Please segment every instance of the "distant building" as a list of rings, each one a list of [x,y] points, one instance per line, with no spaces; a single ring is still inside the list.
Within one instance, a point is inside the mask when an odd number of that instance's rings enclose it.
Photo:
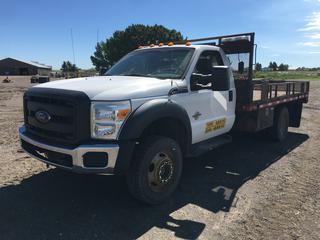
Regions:
[[[274,69],[267,67],[265,67],[260,70],[264,72],[272,71]]]
[[[7,58],[0,60],[0,75],[34,75],[49,76],[50,72],[52,71],[52,67],[50,66],[45,65],[41,63],[31,61],[27,61],[11,58]]]

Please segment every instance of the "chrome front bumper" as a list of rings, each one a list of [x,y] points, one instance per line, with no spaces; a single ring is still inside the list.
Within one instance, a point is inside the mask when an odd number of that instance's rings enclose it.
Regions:
[[[34,154],[27,148],[22,145],[22,148],[31,156],[47,164],[51,165],[76,172],[83,173],[113,173],[118,155],[119,149],[119,144],[101,144],[85,145],[81,145],[75,148],[67,148],[54,146],[43,143],[36,140],[30,137],[25,134],[25,126],[18,129],[21,142],[25,141],[29,145],[34,146],[41,149],[61,154],[65,154],[72,157],[72,166],[67,166],[52,162],[39,154]],[[106,167],[84,167],[83,156],[87,153],[94,153],[92,152],[106,153],[108,157]]]

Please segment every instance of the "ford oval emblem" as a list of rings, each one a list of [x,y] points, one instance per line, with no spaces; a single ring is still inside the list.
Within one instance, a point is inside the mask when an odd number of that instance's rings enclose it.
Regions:
[[[36,120],[40,122],[41,123],[48,123],[51,119],[51,117],[49,113],[45,111],[41,110],[40,110],[36,112],[35,115]]]

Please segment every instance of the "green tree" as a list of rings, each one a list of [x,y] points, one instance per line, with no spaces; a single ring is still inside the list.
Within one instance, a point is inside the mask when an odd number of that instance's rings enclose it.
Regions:
[[[256,63],[255,68],[256,71],[261,71],[262,69],[262,64],[260,63]]]
[[[64,72],[76,72],[80,69],[74,64],[73,64],[69,61],[63,61],[63,63],[61,67],[61,70]]]
[[[113,33],[112,37],[101,42],[97,43],[95,52],[91,58],[92,63],[98,71],[102,68],[109,68],[121,58],[128,53],[135,49],[139,46],[151,43],[163,42],[164,43],[172,41],[180,41],[184,39],[181,33],[173,29],[168,29],[161,25],[156,25],[152,26],[139,24],[134,24],[129,26],[123,31],[117,31]]]
[[[63,61],[63,63],[61,67],[61,71],[63,72],[67,72],[68,70],[68,66],[66,61]]]
[[[270,62],[269,64],[269,68],[273,70],[273,71],[277,71],[278,67],[277,63],[275,62]]]
[[[288,71],[289,67],[289,65],[281,63],[279,66],[279,69],[277,70],[282,71]]]
[[[275,62],[273,62],[273,71],[277,71],[278,67],[277,63]]]

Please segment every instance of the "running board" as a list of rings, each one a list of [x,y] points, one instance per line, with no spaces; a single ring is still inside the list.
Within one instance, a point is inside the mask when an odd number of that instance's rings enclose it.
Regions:
[[[232,142],[232,137],[229,135],[225,135],[227,134],[219,136],[218,136],[208,140],[206,140],[202,142],[194,144],[191,148],[191,150],[188,156],[191,157],[197,157],[216,148],[228,143]]]

